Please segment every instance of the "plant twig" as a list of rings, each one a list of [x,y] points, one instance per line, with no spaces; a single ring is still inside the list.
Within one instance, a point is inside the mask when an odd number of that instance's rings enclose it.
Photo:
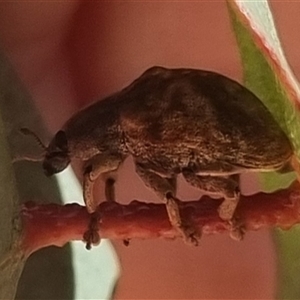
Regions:
[[[87,228],[90,216],[84,207],[74,203],[63,206],[55,204],[39,205],[28,201],[21,209],[24,229],[23,240],[23,248],[28,255],[38,249],[52,245],[61,246],[72,240],[82,240],[83,234]],[[136,200],[127,205],[105,202],[100,205],[101,219],[99,223],[99,232],[102,238],[119,239],[138,238],[142,239],[157,238],[178,238],[178,233],[170,226],[164,204],[144,203]],[[242,196],[237,211],[237,216],[247,231],[259,229],[265,227],[279,227],[287,229],[300,222],[300,184],[296,181],[289,188],[269,194],[261,193],[249,196]],[[219,218],[217,209],[222,201],[205,196],[197,201],[182,202],[181,211],[184,218],[189,218],[197,227],[202,228],[203,234],[211,234],[224,232],[230,229],[230,225]]]

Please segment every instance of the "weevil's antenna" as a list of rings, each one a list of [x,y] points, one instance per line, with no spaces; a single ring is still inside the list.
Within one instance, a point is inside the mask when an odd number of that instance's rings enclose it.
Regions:
[[[47,150],[47,148],[43,143],[39,137],[32,131],[27,128],[21,128],[20,131],[22,133],[25,135],[29,135],[33,136],[36,141],[41,148],[43,149],[43,153],[41,155],[37,156],[26,156],[22,155],[14,157],[12,160],[13,163],[20,161],[42,161]]]
[[[42,156],[38,157],[40,156],[33,157],[35,156],[17,156],[12,159],[12,163],[14,163],[20,161],[29,161],[38,162],[43,160],[45,158]]]
[[[44,151],[45,152],[47,151],[47,147],[45,146],[41,140],[34,132],[27,128],[21,128],[20,131],[25,135],[30,135],[34,137],[38,144]]]

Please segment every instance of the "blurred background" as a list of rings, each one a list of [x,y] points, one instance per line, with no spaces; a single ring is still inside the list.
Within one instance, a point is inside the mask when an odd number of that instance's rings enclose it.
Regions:
[[[0,2],[0,40],[1,46],[30,94],[49,131],[54,134],[73,113],[94,100],[100,99],[121,89],[130,83],[149,67],[156,65],[171,67],[184,67],[213,70],[242,82],[242,72],[234,36],[231,30],[225,1],[174,2],[166,1],[154,2],[100,1],[32,2]],[[203,237],[200,246],[196,248],[187,246],[181,241],[150,240],[144,241],[133,240],[127,248],[121,242],[113,242],[118,257],[116,261],[105,267],[117,272],[116,262],[120,262],[120,275],[115,294],[115,299],[273,299],[276,288],[276,253],[271,233],[264,230],[247,234],[244,242],[235,242],[226,235]],[[299,31],[300,23],[299,16],[300,2],[284,2],[270,1],[276,25],[288,60],[297,77],[300,78],[299,51],[300,46]],[[134,172],[132,164],[128,159],[118,174],[117,200],[125,204],[134,199],[144,199],[150,201],[158,201],[152,192],[148,191]],[[178,195],[180,199],[197,199],[200,193],[180,180]],[[242,178],[242,193],[253,193],[259,189],[254,177]],[[99,181],[97,192],[98,198],[103,199],[103,184]],[[91,274],[99,285],[104,281],[96,272]],[[84,266],[86,257],[91,254],[87,252],[79,257]],[[101,261],[95,258],[94,264],[101,270]],[[80,178],[80,168],[75,166],[76,172]],[[101,251],[101,246],[91,252]]]

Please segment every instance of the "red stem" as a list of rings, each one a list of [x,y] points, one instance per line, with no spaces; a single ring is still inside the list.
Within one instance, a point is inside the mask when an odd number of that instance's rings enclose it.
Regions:
[[[28,255],[41,248],[52,245],[61,246],[72,240],[82,240],[83,234],[87,229],[90,217],[85,208],[77,204],[69,204],[64,206],[53,204],[41,205],[29,202],[23,205],[21,211],[24,229],[23,240],[23,248]],[[101,237],[113,239],[142,238],[140,239],[155,238],[176,238],[179,234],[170,226],[164,205],[133,201],[127,205],[106,202],[101,204],[101,211],[102,217],[99,223]],[[236,212],[246,230],[255,230],[265,227],[280,227],[286,230],[300,221],[300,185],[296,182],[287,189],[268,194],[260,193],[250,196],[242,196]],[[184,202],[181,206],[182,217],[191,219],[205,234],[210,234],[223,232],[229,230],[229,225],[220,219],[217,212],[217,208],[221,201],[204,196],[201,200]]]

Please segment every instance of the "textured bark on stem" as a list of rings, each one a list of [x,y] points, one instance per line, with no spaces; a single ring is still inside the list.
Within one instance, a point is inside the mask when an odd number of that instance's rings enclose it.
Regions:
[[[70,204],[63,206],[55,204],[40,205],[28,202],[20,209],[24,227],[23,240],[23,248],[28,255],[37,250],[52,245],[61,246],[72,240],[82,240],[83,233],[86,231],[90,217],[85,208],[77,204]],[[106,202],[101,204],[101,211],[102,217],[99,224],[101,237],[105,238],[116,239],[138,238],[142,239],[155,238],[177,238],[179,233],[170,226],[164,204],[145,203],[138,201],[133,201],[127,205]],[[242,196],[236,214],[247,231],[268,227],[279,227],[287,229],[300,222],[300,184],[296,181],[289,188],[268,194],[260,193],[249,196]],[[204,234],[222,233],[229,230],[230,226],[219,218],[217,209],[222,201],[204,196],[200,200],[183,202],[181,206],[183,218],[191,218],[195,225],[202,229]]]

